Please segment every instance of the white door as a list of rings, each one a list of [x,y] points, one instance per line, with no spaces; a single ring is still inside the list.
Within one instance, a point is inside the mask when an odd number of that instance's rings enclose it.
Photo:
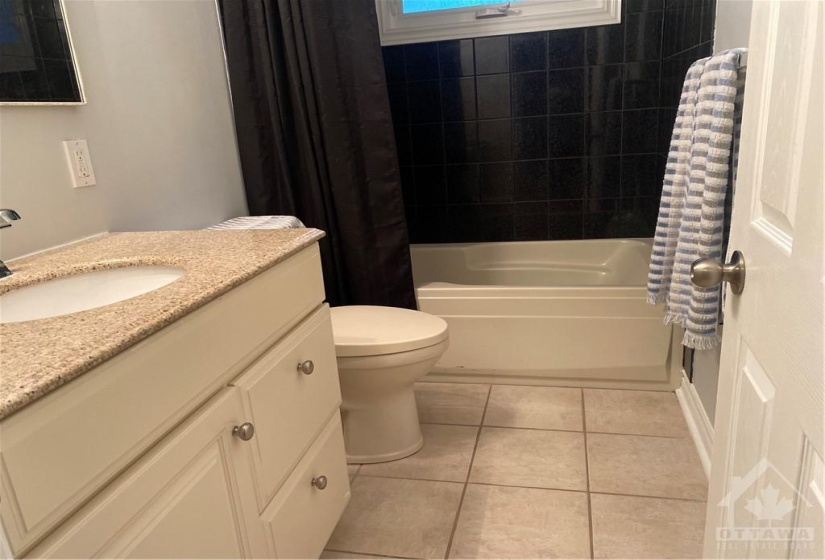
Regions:
[[[748,269],[743,293],[737,297],[727,290],[719,388],[705,538],[706,558],[825,558],[823,547],[823,457],[823,394],[825,387],[823,368],[823,245],[823,204],[825,143],[823,139],[823,79],[825,75],[823,20],[825,3],[818,1],[763,0],[754,2],[739,165],[730,247],[742,252]]]

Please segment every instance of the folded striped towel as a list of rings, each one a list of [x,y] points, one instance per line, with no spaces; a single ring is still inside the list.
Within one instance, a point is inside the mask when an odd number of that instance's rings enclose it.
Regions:
[[[647,300],[652,304],[665,303],[665,323],[677,323],[685,328],[683,344],[692,349],[711,349],[720,343],[717,331],[720,309],[721,289],[695,287],[690,280],[690,266],[696,259],[709,258],[721,260],[725,223],[725,199],[730,177],[731,147],[737,121],[734,108],[738,93],[744,86],[744,77],[738,70],[738,59],[745,49],[734,49],[694,63],[687,72],[670,146],[649,272]]]
[[[250,216],[234,218],[208,228],[208,230],[247,229],[278,229],[305,228],[304,224],[297,218],[293,216]]]

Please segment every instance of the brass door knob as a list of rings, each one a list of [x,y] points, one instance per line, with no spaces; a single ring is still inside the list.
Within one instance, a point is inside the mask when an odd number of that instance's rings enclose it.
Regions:
[[[327,486],[328,480],[326,476],[321,475],[317,477],[312,478],[311,484],[320,490],[324,490]]]
[[[314,364],[312,360],[307,360],[298,364],[297,370],[306,375],[311,375],[314,371]]]
[[[731,261],[727,264],[723,264],[713,259],[700,259],[693,262],[690,269],[691,275],[691,280],[694,285],[707,288],[715,287],[722,282],[729,282],[732,293],[737,294],[741,294],[744,288],[746,273],[745,259],[740,251],[734,251],[731,257]]]
[[[248,441],[254,436],[255,430],[253,423],[245,422],[238,426],[235,426],[232,431],[232,435],[239,438],[243,441]]]

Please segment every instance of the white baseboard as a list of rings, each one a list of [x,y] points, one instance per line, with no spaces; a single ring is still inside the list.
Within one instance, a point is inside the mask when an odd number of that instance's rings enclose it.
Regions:
[[[690,432],[704,469],[706,476],[710,476],[711,464],[711,453],[713,437],[713,427],[697,393],[695,388],[688,378],[684,370],[682,370],[682,376],[681,385],[675,392],[681,407]]]

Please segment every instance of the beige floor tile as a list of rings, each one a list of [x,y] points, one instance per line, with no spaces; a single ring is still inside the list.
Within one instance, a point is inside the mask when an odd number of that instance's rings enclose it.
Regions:
[[[706,500],[707,490],[707,480],[691,438],[671,438],[587,433],[587,448],[591,491],[596,492],[675,498]]]
[[[353,553],[341,552],[331,550],[324,550],[319,558],[322,560],[334,560],[359,559],[393,558],[392,557]]]
[[[590,558],[589,528],[587,497],[585,493],[538,489],[477,485],[469,484],[462,506],[449,558]]]
[[[430,424],[421,424],[424,440],[424,447],[412,456],[395,461],[362,465],[360,475],[466,482],[478,431],[476,426],[465,426]]]
[[[490,386],[477,384],[445,383],[418,383],[414,386],[418,406],[419,418],[422,423],[432,423],[474,425],[480,425]]]
[[[689,432],[682,411],[675,394],[667,392],[617,390],[584,389],[586,427],[587,431],[598,432],[677,437],[689,437]]]
[[[489,426],[583,431],[581,390],[576,388],[567,388],[496,385],[492,387],[483,424]]]
[[[470,476],[470,482],[515,486],[577,490],[586,490],[586,471],[584,437],[583,433],[484,427],[481,432]]]
[[[348,472],[351,475],[357,475],[361,466],[360,464],[347,464]]]
[[[645,498],[591,494],[594,552],[594,558],[644,558],[667,559],[675,558],[694,559],[702,557],[705,510],[705,503],[655,498]]]
[[[454,483],[371,477],[359,474],[352,486],[352,498],[327,545],[330,550],[358,553],[417,558],[443,558],[446,552],[453,524],[459,505],[463,484]]]

